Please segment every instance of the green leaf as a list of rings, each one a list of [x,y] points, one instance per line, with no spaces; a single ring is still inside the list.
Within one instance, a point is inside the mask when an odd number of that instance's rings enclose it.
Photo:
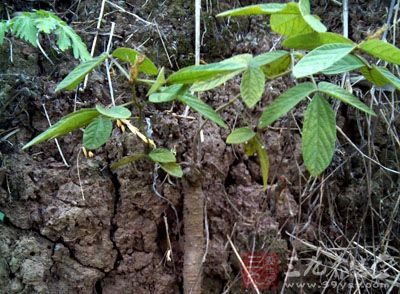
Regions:
[[[281,50],[276,50],[278,51],[273,51],[269,52],[256,56],[250,60],[250,61],[249,65],[252,67],[258,67],[263,66],[267,64],[269,64],[285,56],[289,56],[289,52]]]
[[[3,222],[5,217],[5,214],[4,213],[0,211],[0,222]]]
[[[373,40],[369,40],[365,41],[358,45],[358,48],[363,51],[375,57],[391,63],[400,65],[400,49],[384,41],[375,39],[371,39]]]
[[[218,77],[205,81],[200,82],[193,84],[190,90],[194,92],[203,92],[217,87],[223,84],[227,81],[233,78],[237,75],[241,73],[243,70],[239,70],[225,75],[222,75]]]
[[[105,117],[100,116],[94,119],[86,128],[84,132],[83,139],[83,143],[84,147],[90,150],[93,150],[98,148],[105,144],[111,135],[112,129],[112,123],[110,119]]]
[[[198,112],[203,116],[208,119],[214,122],[218,125],[224,128],[228,127],[225,122],[221,119],[216,111],[211,107],[202,101],[198,98],[194,96],[187,94],[188,95],[183,95],[179,97],[178,96],[178,100],[192,108]]]
[[[251,140],[256,134],[254,131],[249,128],[245,127],[241,128],[238,128],[231,132],[231,134],[227,137],[226,142],[229,144],[238,144],[245,143]]]
[[[85,44],[81,39],[75,32],[74,30],[65,23],[61,22],[58,29],[55,32],[58,37],[57,44],[62,52],[72,47],[74,57],[83,61],[88,61],[92,59],[91,55],[89,53]]]
[[[159,72],[155,83],[152,85],[147,94],[147,96],[149,96],[154,93],[158,91],[166,82],[164,71],[164,67],[162,67]]]
[[[327,28],[321,23],[319,19],[314,16],[310,14],[310,5],[309,0],[300,0],[299,3],[299,9],[303,18],[306,22],[314,31],[319,32],[326,32]]]
[[[36,27],[34,20],[34,14],[28,12],[24,12],[20,14],[11,19],[9,27],[11,32],[16,36],[30,43],[32,46],[37,47],[37,38],[38,30]]]
[[[397,89],[400,90],[400,79],[385,68],[381,67],[376,67],[376,68],[387,80],[390,83]]]
[[[247,107],[250,108],[254,107],[260,100],[264,91],[265,87],[265,78],[264,74],[260,68],[254,67],[250,67],[244,72],[240,86],[240,90],[241,96]]]
[[[5,35],[8,30],[8,28],[6,22],[2,21],[0,21],[0,45],[2,45],[3,44]]]
[[[264,145],[263,145],[259,136],[257,134],[257,136],[253,138],[251,143],[253,144],[253,147],[256,152],[259,159],[261,172],[263,181],[263,190],[265,191],[267,188],[269,173],[269,165],[270,167],[269,161],[269,157]]]
[[[37,136],[25,145],[22,149],[26,149],[34,145],[42,142],[46,140],[56,138],[69,133],[70,132],[78,129],[87,125],[97,117],[101,114],[95,109],[83,109],[78,111],[71,113],[64,117],[59,121],[44,132]]]
[[[379,87],[382,87],[388,84],[389,82],[387,79],[375,65],[372,65],[372,67],[364,66],[364,67],[360,69],[361,74],[369,81],[373,84]]]
[[[68,90],[72,90],[77,87],[87,74],[102,63],[104,62],[104,61],[108,56],[105,52],[97,57],[87,61],[85,61],[80,64],[73,70],[60,82],[55,91],[57,92],[64,89]]]
[[[323,45],[335,43],[341,43],[346,44],[355,45],[350,39],[346,38],[341,35],[335,33],[327,32],[310,32],[312,33],[297,35],[289,38],[283,41],[282,44],[284,47],[293,49],[302,50],[312,50]]]
[[[364,67],[365,66],[364,62],[357,57],[351,54],[349,54],[343,58],[333,64],[333,65],[326,69],[322,71],[323,74],[328,75],[332,75],[339,74],[347,72]]]
[[[183,176],[183,172],[181,166],[176,163],[171,162],[169,163],[160,163],[160,167],[166,172],[171,175],[179,178]]]
[[[343,58],[347,55],[353,50],[355,46],[348,44],[327,44],[319,47],[310,52],[305,56],[295,65],[293,69],[293,73],[296,78],[300,78],[314,74],[322,71],[329,68],[338,61]]]
[[[371,115],[375,115],[375,113],[367,106],[356,97],[344,89],[334,84],[326,82],[320,82],[318,85],[318,91],[338,99],[345,103],[346,103],[362,111]]]
[[[264,128],[270,125],[278,119],[283,116],[291,109],[296,106],[299,102],[317,90],[313,83],[309,82],[305,82],[289,89],[272,102],[266,109],[262,114],[259,123],[259,128]]]
[[[186,91],[184,85],[180,84],[175,84],[162,89],[161,90],[160,92],[154,93],[149,96],[149,101],[153,103],[160,103],[172,101],[177,98],[178,95],[181,94]]]
[[[268,3],[266,4],[260,4],[247,6],[230,10],[221,13],[217,15],[217,17],[236,16],[260,15],[266,15],[276,13],[280,11],[285,8],[286,4],[272,3]]]
[[[131,116],[131,112],[126,107],[120,106],[114,106],[110,108],[105,108],[104,106],[100,105],[96,105],[96,110],[103,115],[111,118],[118,119],[127,119]]]
[[[144,153],[137,153],[129,156],[126,156],[115,162],[109,167],[113,170],[128,164],[142,159],[147,157],[145,156],[148,156]]]
[[[120,47],[113,51],[112,56],[121,60],[121,61],[128,62],[132,65],[136,63],[137,56],[141,55],[145,55],[135,50],[128,48]],[[139,70],[149,75],[157,75],[158,71],[157,67],[154,64],[149,58],[145,57],[143,63],[139,66]]]
[[[59,24],[60,20],[61,21],[58,17],[51,13],[47,11],[42,10],[38,10],[34,15],[34,22],[39,32],[42,32],[46,34],[50,34],[52,31],[56,29]]]
[[[305,34],[313,31],[309,24],[305,21],[300,11],[297,3],[290,2],[286,5],[284,9],[277,13],[272,14],[270,19],[271,29],[275,32],[279,33],[280,35],[287,36],[292,36],[300,34]]]
[[[152,161],[160,163],[165,163],[176,162],[176,158],[174,154],[168,149],[164,148],[156,148],[151,151],[148,156]]]
[[[248,66],[241,63],[235,62],[233,61],[229,62],[225,62],[213,63],[205,65],[201,65],[193,66],[186,67],[172,74],[168,79],[168,83],[174,83],[189,84],[209,80],[213,78],[217,77],[241,70],[243,70]]]
[[[227,59],[225,59],[219,62],[219,64],[231,64],[233,63],[239,65],[239,64],[242,65],[242,69],[246,69],[253,57],[251,54],[245,53],[246,54],[241,54],[233,56]]]
[[[330,105],[324,98],[317,94],[314,97],[308,106],[304,116],[304,120],[302,134],[302,152],[305,165],[312,176],[317,176],[321,173],[328,167],[332,160],[335,149],[336,133],[336,125],[335,114]]]
[[[286,55],[273,62],[261,67],[263,71],[265,76],[269,79],[273,79],[277,76],[283,74],[283,73],[288,71],[290,66],[292,62],[291,56],[290,55]]]

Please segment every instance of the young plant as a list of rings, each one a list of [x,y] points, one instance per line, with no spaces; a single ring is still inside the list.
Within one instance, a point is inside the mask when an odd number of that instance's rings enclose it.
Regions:
[[[3,44],[6,34],[9,33],[30,43],[32,46],[41,48],[39,35],[42,33],[46,35],[55,34],[57,38],[56,43],[57,48],[63,52],[71,48],[72,48],[74,57],[83,61],[89,60],[91,58],[86,46],[72,28],[70,27],[56,15],[48,11],[40,10],[32,12],[23,12],[7,21],[0,21],[0,45]]]

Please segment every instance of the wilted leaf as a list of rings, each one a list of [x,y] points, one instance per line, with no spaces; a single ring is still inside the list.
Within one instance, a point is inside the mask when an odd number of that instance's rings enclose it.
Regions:
[[[261,67],[263,71],[266,78],[271,79],[288,71],[291,64],[292,60],[290,55],[284,55],[284,56],[273,62]]]
[[[385,86],[385,85],[389,83],[389,82],[387,79],[375,65],[372,65],[372,67],[364,66],[364,67],[360,69],[361,74],[369,81],[373,84],[379,87]]]

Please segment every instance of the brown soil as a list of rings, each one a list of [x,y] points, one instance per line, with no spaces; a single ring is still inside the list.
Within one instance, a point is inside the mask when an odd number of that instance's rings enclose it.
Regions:
[[[164,181],[164,174],[158,170],[159,178],[154,177],[154,165],[144,160],[111,172],[108,165],[123,156],[144,150],[143,144],[134,135],[114,130],[112,139],[89,160],[80,153],[82,132],[75,132],[58,140],[70,167],[64,165],[53,140],[21,152],[22,145],[49,126],[41,106],[44,104],[53,123],[74,109],[74,93],[53,94],[56,84],[78,63],[69,56],[53,53],[47,39],[42,40],[56,66],[51,65],[37,50],[16,39],[11,39],[13,46],[11,63],[8,41],[0,49],[0,211],[5,212],[6,218],[0,225],[0,293],[178,293],[182,292],[183,237],[182,221],[184,185],[180,180]],[[292,253],[296,251],[299,258],[315,256],[314,252],[306,252],[307,247],[287,234],[321,247],[348,247],[348,240],[354,240],[368,248],[374,243],[382,251],[380,241],[390,240],[383,246],[395,261],[399,262],[399,215],[392,215],[399,189],[399,177],[365,161],[341,136],[333,162],[326,173],[329,177],[312,185],[302,163],[300,137],[296,124],[301,124],[304,109],[301,105],[295,111],[275,124],[263,136],[271,164],[269,189],[264,193],[257,158],[245,156],[241,147],[225,145],[228,132],[211,123],[205,125],[200,154],[203,179],[202,189],[206,199],[209,241],[202,286],[204,293],[244,293],[240,276],[241,267],[227,241],[227,234],[241,253],[254,249],[276,252],[280,259],[279,287],[283,283]],[[190,1],[113,1],[141,17],[158,22],[159,31],[108,5],[96,53],[100,53],[106,45],[111,21],[117,22],[113,46],[138,47],[157,63],[173,70],[193,63],[194,42],[193,7]],[[226,20],[217,20],[214,15],[235,5],[227,1],[211,1],[203,8],[204,42],[201,57],[208,62],[244,52],[257,53],[268,51],[279,39],[266,28],[267,21],[262,17]],[[148,105],[144,113],[151,119],[156,145],[176,149],[179,162],[185,167],[191,160],[193,140],[198,128],[198,114],[191,113],[197,120],[177,118],[167,111],[171,105]],[[6,18],[7,13],[41,8],[53,10],[70,23],[88,44],[92,44],[101,1],[44,1],[6,1],[0,5],[0,17]],[[365,118],[342,105],[338,113],[338,124],[363,151],[373,147],[382,165],[399,170],[399,151],[386,133],[387,125],[379,118],[374,120],[369,145],[366,145],[367,127]],[[387,1],[357,1],[350,5],[350,37],[359,41],[386,21]],[[268,83],[262,105],[253,111],[246,110],[240,101],[223,111],[222,116],[231,127],[247,123],[254,124],[262,108],[293,84],[287,77]],[[110,103],[105,73],[99,70],[90,77],[88,88],[77,96],[77,108]],[[341,8],[332,1],[313,1],[314,10],[331,31],[341,32]],[[226,102],[239,92],[238,79],[201,97],[214,108]],[[120,103],[130,101],[130,95],[122,80],[115,78],[115,95]],[[393,129],[400,129],[397,111],[393,120]],[[175,104],[172,111],[180,115],[184,106]],[[155,194],[153,187],[164,197],[169,199],[169,203]],[[323,255],[319,257],[331,265],[333,261]],[[138,96],[144,98],[144,89],[139,87]],[[2,137],[15,130],[15,134],[6,139]],[[288,290],[284,293],[297,293],[301,290]],[[242,6],[256,1],[241,1]],[[371,266],[369,255],[365,265]],[[357,248],[348,251],[357,255]],[[371,97],[365,94],[366,104]],[[172,248],[171,260],[167,253]],[[390,219],[394,219],[388,231]]]

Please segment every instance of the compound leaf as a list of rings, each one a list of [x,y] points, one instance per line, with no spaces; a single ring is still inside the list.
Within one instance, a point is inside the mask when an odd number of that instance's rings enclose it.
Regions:
[[[326,82],[320,82],[318,85],[318,91],[319,91],[326,94],[330,96],[338,99],[345,103],[346,103],[362,111],[371,115],[375,115],[375,113],[367,106],[356,97],[344,89],[334,84]]]
[[[198,98],[192,95],[187,94],[178,97],[178,100],[192,108],[198,112],[203,116],[208,119],[214,122],[218,125],[224,128],[228,127],[225,122],[221,119],[217,112],[211,107]]]
[[[116,169],[123,166],[128,164],[142,159],[146,157],[147,155],[144,153],[138,153],[128,156],[126,156],[115,162],[109,167],[112,169]]]
[[[46,140],[56,138],[69,133],[70,132],[78,129],[87,125],[97,117],[101,114],[95,109],[83,109],[78,111],[71,113],[64,117],[59,121],[44,132],[37,136],[25,145],[22,149],[26,149],[34,145],[42,142]]]
[[[153,103],[160,103],[172,101],[176,99],[178,95],[185,91],[186,91],[185,86],[181,84],[175,84],[162,89],[161,90],[160,92],[154,93],[149,96],[149,101]]]
[[[245,143],[249,141],[256,136],[256,133],[251,129],[247,127],[242,127],[244,128],[238,128],[232,131],[227,138],[226,141],[229,144],[238,144]]]
[[[34,20],[33,14],[28,12],[24,12],[19,15],[18,15],[11,19],[9,26],[12,33],[19,38],[20,38],[30,43],[32,46],[37,47],[37,38],[38,30],[36,27]]]
[[[351,54],[350,54],[348,55],[347,55],[343,58],[333,64],[333,65],[326,69],[322,71],[323,74],[328,75],[340,74],[364,67],[365,66],[364,62],[357,57]]]
[[[83,144],[87,149],[92,150],[96,149],[100,147],[107,142],[111,135],[112,129],[112,123],[110,119],[105,117],[100,116],[94,119],[85,129],[83,137]]]
[[[50,34],[52,31],[56,29],[59,24],[62,20],[53,14],[47,11],[41,10],[39,10],[32,14],[34,16],[33,19],[36,26],[39,32],[42,32],[46,34]]]
[[[176,163],[172,162],[168,163],[160,163],[160,167],[166,172],[171,175],[179,178],[183,176],[183,172],[181,166]]]
[[[285,8],[277,13],[272,14],[270,19],[271,29],[276,32],[284,36],[290,37],[295,35],[308,33],[313,31],[309,24],[305,21],[300,11],[297,3],[290,3],[286,4]]]
[[[284,8],[285,8],[285,4],[273,3],[266,3],[268,4],[263,4],[251,5],[239,8],[229,10],[221,13],[217,15],[217,17],[238,16],[259,15],[266,15],[276,13],[280,11]]]
[[[358,48],[367,53],[377,58],[381,59],[390,63],[392,63],[400,65],[400,49],[396,47],[393,45],[381,40],[374,39],[365,41],[358,45]]]
[[[128,62],[132,65],[136,63],[137,57],[140,55],[145,55],[141,53],[140,52],[130,48],[120,47],[113,51],[112,56],[119,59],[124,62]],[[139,70],[149,75],[157,75],[158,71],[157,67],[154,64],[149,58],[145,57],[143,63],[139,66]]]
[[[165,163],[176,162],[176,158],[174,154],[169,150],[165,148],[156,148],[151,151],[148,156],[152,161],[160,163]]]
[[[64,89],[68,90],[72,90],[78,86],[80,82],[84,79],[86,75],[90,72],[96,67],[100,65],[108,56],[107,53],[103,53],[97,57],[87,61],[85,61],[80,64],[73,70],[60,82],[56,88],[56,92]]]
[[[111,118],[118,119],[126,119],[130,117],[131,116],[131,112],[126,107],[120,106],[114,106],[110,108],[105,108],[104,106],[100,105],[96,105],[96,110],[103,115]]]
[[[340,43],[346,44],[355,45],[350,39],[346,38],[341,35],[335,33],[327,32],[311,32],[311,33],[299,35],[294,36],[287,39],[282,42],[282,45],[287,48],[302,50],[312,50],[325,44]]]
[[[310,104],[309,104],[305,113],[302,134],[302,152],[305,165],[312,176],[317,176],[325,170],[332,160],[335,148],[336,134],[336,127],[335,114],[330,105],[324,98],[317,94],[315,95]]]
[[[315,49],[310,52],[305,56],[295,65],[293,69],[293,73],[296,78],[299,78],[315,74],[324,70],[330,67],[338,61],[343,58],[351,52],[355,47],[355,46],[348,44],[327,44],[319,47]]]
[[[82,61],[87,61],[92,59],[89,53],[85,44],[72,28],[68,26],[65,22],[61,22],[58,29],[55,32],[58,37],[57,44],[62,52],[72,47],[73,54],[75,58],[79,59]]]
[[[302,100],[309,95],[317,90],[313,83],[309,82],[304,82],[306,83],[299,84],[291,88],[282,94],[270,104],[262,114],[259,123],[259,128],[264,128],[271,124],[281,117],[285,115],[288,111],[294,107]]]

